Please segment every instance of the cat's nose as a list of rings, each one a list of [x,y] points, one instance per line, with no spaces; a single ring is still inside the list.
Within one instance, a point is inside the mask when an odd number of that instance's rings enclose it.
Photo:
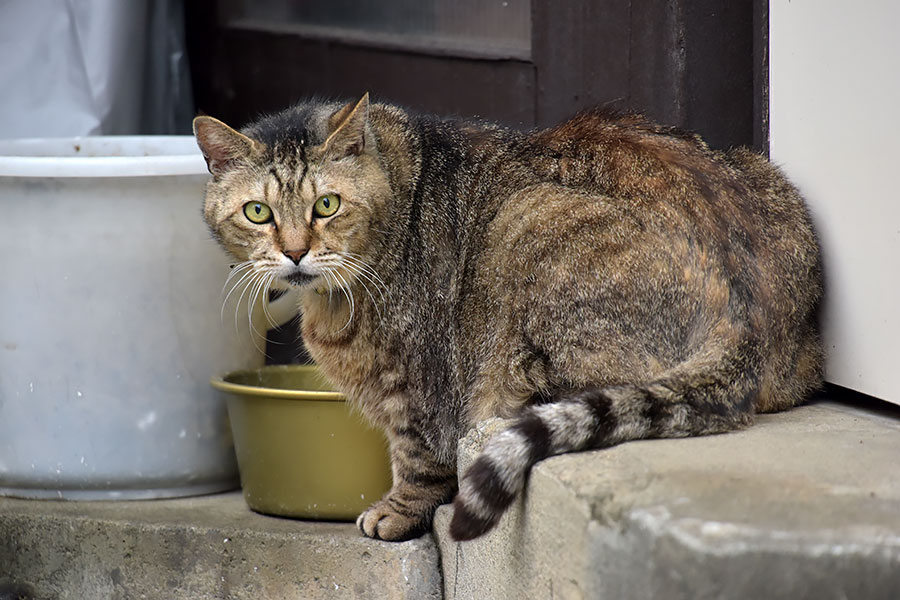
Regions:
[[[290,251],[284,251],[282,253],[292,260],[295,265],[299,265],[300,261],[307,252],[307,250],[292,250]]]

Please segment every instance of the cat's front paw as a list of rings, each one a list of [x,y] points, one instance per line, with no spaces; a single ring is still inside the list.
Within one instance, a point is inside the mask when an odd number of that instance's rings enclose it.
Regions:
[[[425,532],[430,523],[429,515],[415,514],[405,514],[399,506],[394,506],[390,496],[372,505],[358,517],[356,523],[361,532],[371,538],[389,541],[403,541],[417,537]]]

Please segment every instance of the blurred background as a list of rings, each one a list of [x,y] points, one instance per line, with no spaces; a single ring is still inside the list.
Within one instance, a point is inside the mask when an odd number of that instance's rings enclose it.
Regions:
[[[200,110],[239,127],[262,113],[278,110],[304,97],[356,98],[368,90],[376,100],[394,102],[412,109],[456,116],[479,116],[523,129],[551,125],[588,106],[603,105],[638,110],[664,123],[699,131],[716,147],[744,144],[764,148],[763,90],[766,1],[760,0],[566,0],[200,0],[6,0],[0,3],[0,50],[5,58],[0,68],[0,138],[69,135],[189,133],[190,118]]]
[[[520,128],[551,126],[581,109],[601,104],[638,110],[662,122],[699,131],[717,148],[738,144],[764,146],[760,75],[764,76],[765,8],[768,3],[761,0],[569,0],[562,2],[547,0],[199,0],[185,3],[187,46],[197,109],[239,125],[262,112],[275,111],[307,95],[355,99],[367,90],[377,99],[439,114],[482,117]]]
[[[54,137],[88,135],[189,133],[194,110],[188,61],[185,51],[184,6],[181,0],[40,0],[1,0],[0,5],[0,57],[0,138]]]

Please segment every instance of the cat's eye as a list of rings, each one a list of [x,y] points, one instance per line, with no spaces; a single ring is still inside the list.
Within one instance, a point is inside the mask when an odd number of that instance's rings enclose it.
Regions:
[[[243,210],[245,216],[252,222],[258,224],[265,224],[272,220],[273,216],[271,208],[266,204],[259,202],[249,202],[244,205]]]
[[[335,214],[340,206],[340,196],[336,194],[328,194],[320,197],[316,202],[313,208],[314,217],[326,218]]]

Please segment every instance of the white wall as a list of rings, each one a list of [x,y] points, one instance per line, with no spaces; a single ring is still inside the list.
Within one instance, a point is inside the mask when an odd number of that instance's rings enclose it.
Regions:
[[[900,0],[770,0],[770,156],[800,186],[812,208],[824,250],[827,280],[827,298],[824,321],[828,357],[826,378],[834,383],[900,404],[900,180]]]

